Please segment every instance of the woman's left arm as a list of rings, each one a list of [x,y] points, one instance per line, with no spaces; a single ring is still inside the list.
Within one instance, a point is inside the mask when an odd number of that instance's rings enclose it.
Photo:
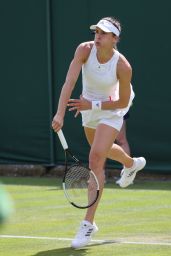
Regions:
[[[131,66],[124,56],[121,55],[121,56],[118,61],[117,68],[117,75],[119,82],[119,99],[114,101],[111,99],[107,100],[109,101],[101,102],[101,109],[104,110],[113,110],[127,107],[127,106],[129,102],[131,91],[131,86],[132,70]],[[77,111],[75,117],[79,114],[80,111],[89,110],[87,109],[92,109],[92,102],[87,100],[81,96],[80,95],[80,99],[70,99],[68,102],[69,111],[73,111],[75,110]]]
[[[122,55],[121,55],[118,61],[117,68],[117,75],[119,82],[119,99],[115,101],[110,100],[102,103],[102,109],[107,110],[111,110],[123,108],[127,107],[127,106],[129,102],[131,91],[131,86],[132,70],[131,66],[124,56]]]

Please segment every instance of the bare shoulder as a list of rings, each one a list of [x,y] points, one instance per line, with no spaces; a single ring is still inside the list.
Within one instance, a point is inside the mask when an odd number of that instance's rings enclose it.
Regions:
[[[88,58],[92,48],[94,44],[94,41],[90,41],[88,42],[84,42],[79,45],[78,46],[75,52],[75,58],[80,58],[84,64]]]
[[[132,68],[130,64],[126,58],[125,57],[125,56],[120,53],[120,54],[117,66],[117,72],[118,76],[123,75],[121,74],[131,76],[132,74]]]

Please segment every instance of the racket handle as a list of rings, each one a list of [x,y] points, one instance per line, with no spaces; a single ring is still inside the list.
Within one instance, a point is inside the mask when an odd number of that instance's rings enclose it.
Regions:
[[[60,141],[64,150],[68,149],[68,145],[65,138],[63,133],[62,130],[59,130],[57,133]]]

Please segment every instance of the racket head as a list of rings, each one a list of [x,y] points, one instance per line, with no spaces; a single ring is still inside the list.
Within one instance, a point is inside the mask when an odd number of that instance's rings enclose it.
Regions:
[[[65,174],[63,181],[63,187],[65,195],[69,202],[74,206],[78,208],[83,209],[91,207],[97,200],[99,195],[99,184],[96,176],[93,171],[90,170],[79,163],[75,163],[68,168]]]

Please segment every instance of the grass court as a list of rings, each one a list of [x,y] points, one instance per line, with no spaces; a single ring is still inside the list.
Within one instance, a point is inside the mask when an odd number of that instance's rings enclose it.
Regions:
[[[84,215],[85,210],[80,210],[75,208],[68,203],[64,196],[61,179],[54,177],[49,178],[25,177],[1,177],[1,182],[5,183],[5,187],[12,197],[15,205],[15,211],[8,221],[0,229],[0,256],[101,256],[165,256],[171,255],[171,180],[165,181],[156,180],[152,181],[144,180],[137,180],[135,184],[126,189],[119,188],[112,180],[106,184],[104,191],[96,216],[96,223],[99,227],[99,231],[93,238],[92,244],[82,249],[75,250],[70,247],[71,240],[74,236]]]

